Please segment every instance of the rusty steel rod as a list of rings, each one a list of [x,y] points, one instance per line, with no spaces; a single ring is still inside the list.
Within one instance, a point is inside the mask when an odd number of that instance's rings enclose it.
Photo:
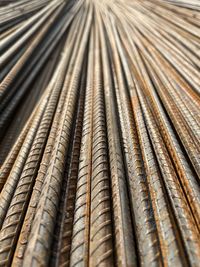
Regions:
[[[50,266],[89,267],[180,266],[198,267],[200,262],[200,29],[200,5],[198,0],[101,0],[32,0],[8,1],[0,0],[0,61],[1,65],[0,74],[0,266],[5,267]]]

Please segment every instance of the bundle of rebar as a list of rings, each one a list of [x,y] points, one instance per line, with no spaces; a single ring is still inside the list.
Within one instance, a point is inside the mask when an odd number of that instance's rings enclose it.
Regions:
[[[103,0],[99,1],[95,0],[22,0],[7,4],[0,0],[0,34],[1,62],[0,79],[0,266],[26,267],[33,266],[123,266],[191,266],[198,267],[200,263],[200,41],[200,5],[198,0]]]

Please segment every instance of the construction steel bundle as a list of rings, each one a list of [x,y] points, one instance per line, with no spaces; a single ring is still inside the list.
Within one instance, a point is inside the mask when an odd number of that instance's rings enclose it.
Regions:
[[[200,45],[200,4],[198,0],[103,0],[99,1],[95,0],[20,0],[9,4],[0,0],[0,46],[1,50],[0,93],[0,266],[26,267],[31,266],[129,266],[200,266]]]

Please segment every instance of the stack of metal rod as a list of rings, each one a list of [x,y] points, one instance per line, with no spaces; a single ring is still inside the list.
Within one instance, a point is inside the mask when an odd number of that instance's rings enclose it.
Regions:
[[[191,266],[198,267],[200,262],[200,8],[198,0],[118,0],[31,0],[21,0],[6,5],[5,1],[0,1],[0,46],[1,50],[0,89],[0,266],[26,267],[31,266],[109,266]]]

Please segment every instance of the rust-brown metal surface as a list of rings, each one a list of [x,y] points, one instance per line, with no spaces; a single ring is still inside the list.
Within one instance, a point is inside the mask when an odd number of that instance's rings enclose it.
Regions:
[[[0,2],[0,146],[0,266],[4,267],[67,266],[71,267],[118,266],[123,267],[142,266],[146,267],[157,266],[200,266],[200,4],[198,0],[101,0],[34,0],[4,1]]]

